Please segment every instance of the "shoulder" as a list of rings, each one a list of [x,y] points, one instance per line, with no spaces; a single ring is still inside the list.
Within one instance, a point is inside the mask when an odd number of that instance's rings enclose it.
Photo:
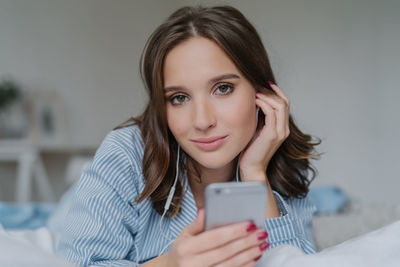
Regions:
[[[104,146],[110,146],[117,147],[125,151],[130,150],[134,150],[138,152],[142,151],[144,146],[140,129],[136,124],[129,126],[115,130],[109,132],[102,143],[101,147]]]
[[[144,147],[141,132],[137,124],[115,130],[114,130],[107,134],[99,148],[96,153],[96,154],[110,154],[108,153],[119,154],[125,156],[127,161],[134,166],[134,171],[141,171],[141,164],[143,156]]]
[[[86,178],[84,183],[94,183],[99,180],[108,185],[116,191],[125,199],[138,194],[143,189],[144,181],[142,173],[142,162],[144,147],[141,135],[141,131],[137,125],[133,125],[126,127],[111,131],[104,139],[97,151],[89,167],[84,173],[82,178]]]

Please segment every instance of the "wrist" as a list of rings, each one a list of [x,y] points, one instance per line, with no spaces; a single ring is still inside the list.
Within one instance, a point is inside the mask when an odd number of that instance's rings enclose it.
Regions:
[[[267,177],[265,172],[263,171],[248,171],[240,170],[240,173],[242,181],[257,181],[265,183],[267,183]]]
[[[140,266],[147,267],[175,267],[173,263],[171,262],[170,253],[168,252],[165,253],[149,261],[142,265]]]
[[[161,256],[164,256],[164,261],[163,261],[165,265],[163,266],[170,267],[174,267],[174,265],[171,260],[170,253],[171,255],[170,251],[168,251]]]

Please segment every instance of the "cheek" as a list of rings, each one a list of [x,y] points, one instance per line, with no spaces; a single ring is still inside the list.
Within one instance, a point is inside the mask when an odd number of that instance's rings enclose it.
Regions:
[[[255,101],[250,98],[244,97],[233,103],[228,107],[225,107],[225,110],[229,110],[229,112],[225,112],[224,114],[225,122],[229,125],[225,125],[232,129],[237,138],[241,139],[245,143],[251,140],[255,132],[256,126],[255,112],[256,108]]]
[[[167,108],[167,120],[168,126],[170,130],[175,137],[175,139],[179,140],[182,136],[184,136],[187,130],[187,125],[185,115],[180,112],[175,111],[177,110],[172,110]]]
[[[245,97],[241,97],[228,104],[230,105],[222,108],[225,110],[224,114],[225,118],[230,121],[230,124],[235,125],[241,128],[246,128],[243,126],[250,126],[254,124],[255,128],[255,113],[256,107],[255,100]]]

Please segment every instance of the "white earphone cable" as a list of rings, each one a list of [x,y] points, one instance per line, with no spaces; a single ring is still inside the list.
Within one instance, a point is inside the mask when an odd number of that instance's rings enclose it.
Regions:
[[[164,210],[159,223],[160,232],[163,237],[168,240],[169,240],[168,244],[161,250],[160,255],[165,251],[165,250],[174,240],[172,239],[163,232],[162,227],[162,221],[164,218],[168,210],[173,197],[174,196],[176,184],[179,176],[179,167],[180,151],[180,147],[178,143],[177,159],[176,162],[176,174],[175,179],[173,185],[170,190],[167,200],[164,206]],[[135,263],[137,267],[138,266],[139,252],[138,248],[136,244],[134,244],[134,245],[136,252],[136,259]]]
[[[180,151],[180,147],[178,143],[177,157],[176,164],[176,174],[175,179],[173,185],[170,190],[167,200],[164,207],[164,210],[159,223],[160,232],[163,236],[164,238],[173,242],[174,240],[167,236],[162,229],[162,221],[164,218],[169,208],[172,201],[173,196],[174,196],[176,184],[179,176],[179,167]],[[168,247],[171,242],[167,243],[169,244],[161,251],[164,251],[166,247]]]

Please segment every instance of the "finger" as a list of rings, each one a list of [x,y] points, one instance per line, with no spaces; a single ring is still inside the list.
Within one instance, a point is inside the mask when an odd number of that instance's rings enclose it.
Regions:
[[[262,229],[251,234],[246,237],[233,241],[223,246],[213,250],[206,253],[206,263],[211,265],[215,264],[223,266],[240,266],[261,255],[262,251],[260,247],[263,243],[267,244],[265,241],[265,233]]]
[[[215,265],[220,267],[225,266],[251,266],[255,265],[257,261],[265,250],[269,247],[269,244],[265,242],[260,243],[241,251],[232,257],[220,263]]]
[[[287,104],[285,100],[278,96],[274,95],[268,95],[261,93],[256,93],[256,97],[265,100],[271,100],[271,102],[273,106],[274,109],[289,109],[289,105]]]
[[[256,265],[258,261],[252,261],[242,266],[243,267],[252,267]]]
[[[270,85],[270,86],[278,96],[282,98],[288,105],[290,104],[289,99],[287,97],[280,88],[280,87],[270,81],[268,82]]]
[[[193,242],[188,243],[188,251],[192,250],[198,253],[204,252],[214,248],[216,248],[237,239],[248,235],[248,234],[256,229],[253,223],[249,222],[245,222],[241,223],[238,223],[220,227],[210,230],[204,232],[193,237]]]
[[[204,231],[205,221],[205,213],[203,208],[202,208],[198,210],[198,214],[196,219],[189,225],[184,228],[182,232],[183,235],[196,235]]]
[[[243,263],[241,266],[245,267],[249,266],[253,266],[260,260],[263,255],[264,252],[269,248],[270,244],[266,242],[263,242],[263,243],[257,246],[250,249],[246,252],[243,253],[249,253],[249,255],[259,254],[255,257],[250,259],[249,261]]]
[[[279,99],[273,98],[260,94],[258,97],[272,106],[276,113],[277,122],[276,124],[277,130],[280,136],[285,137],[287,137],[289,132],[289,109],[284,101]]]
[[[265,115],[265,125],[270,127],[272,129],[270,130],[275,129],[276,132],[276,115],[274,110],[267,102],[262,100],[258,98],[256,98],[256,103],[262,110]]]
[[[260,255],[254,258],[248,262],[243,265],[244,266],[253,266],[260,260],[263,255],[263,254],[270,246],[270,244],[266,242],[261,243],[263,244],[258,245],[258,247],[257,247],[260,251],[261,252]]]

